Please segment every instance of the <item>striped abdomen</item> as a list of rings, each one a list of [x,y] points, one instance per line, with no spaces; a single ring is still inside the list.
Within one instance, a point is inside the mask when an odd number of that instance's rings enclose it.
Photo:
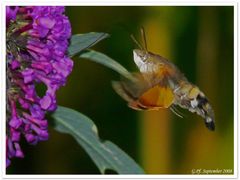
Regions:
[[[174,103],[176,105],[178,105],[183,108],[187,109],[191,112],[195,112],[199,115],[204,118],[206,127],[211,130],[215,130],[215,126],[214,113],[212,108],[203,92],[200,91],[198,87],[189,83],[189,82],[184,81],[179,84],[179,85],[174,91],[175,96]]]

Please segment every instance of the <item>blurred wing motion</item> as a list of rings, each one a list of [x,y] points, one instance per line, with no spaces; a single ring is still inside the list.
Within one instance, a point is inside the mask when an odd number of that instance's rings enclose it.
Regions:
[[[119,82],[113,82],[113,86],[116,92],[124,99],[128,102],[129,107],[130,107],[137,110],[156,110],[160,108],[167,108],[173,103],[174,99],[174,95],[172,89],[169,87],[160,85],[161,83],[157,84],[153,84],[150,80],[151,79],[146,79],[140,74],[133,74],[136,76],[134,76],[136,80],[134,82],[130,80],[126,79],[123,80]]]
[[[145,34],[143,37],[144,45],[143,47],[139,44],[133,36],[132,38],[141,49],[137,49],[133,50],[134,61],[138,68],[140,72],[132,74],[135,80],[123,79],[121,81],[113,82],[113,87],[118,94],[125,100],[128,102],[128,106],[136,110],[157,110],[161,108],[170,108],[174,113],[174,106],[178,105],[179,106],[190,111],[190,112],[194,112],[204,118],[206,127],[211,130],[215,130],[214,114],[213,110],[206,97],[203,92],[200,91],[198,87],[190,83],[175,65],[166,59],[156,54],[147,51],[146,41]]]

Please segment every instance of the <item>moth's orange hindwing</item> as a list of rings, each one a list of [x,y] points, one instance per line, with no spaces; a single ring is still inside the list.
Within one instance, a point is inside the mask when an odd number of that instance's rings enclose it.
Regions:
[[[139,99],[139,102],[143,105],[150,108],[168,108],[172,104],[174,100],[174,96],[173,92],[171,88],[167,86],[163,86],[157,85],[152,88],[148,90],[144,93],[143,93]]]

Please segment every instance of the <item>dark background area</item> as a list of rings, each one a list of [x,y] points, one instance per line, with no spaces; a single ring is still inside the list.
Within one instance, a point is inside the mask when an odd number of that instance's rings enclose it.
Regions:
[[[140,40],[140,27],[144,26],[147,35],[148,49],[173,61],[191,82],[197,85],[205,93],[215,110],[216,122],[216,132],[210,132],[204,126],[203,120],[195,114],[179,109],[185,115],[182,119],[173,114],[168,108],[157,112],[138,112],[128,108],[126,104],[114,91],[111,86],[111,80],[119,80],[119,75],[106,67],[84,59],[74,58],[74,69],[68,80],[67,85],[58,91],[58,104],[75,109],[91,118],[97,126],[101,139],[113,141],[145,169],[146,173],[153,174],[191,174],[192,169],[233,169],[233,141],[234,137],[233,132],[233,6],[209,7],[156,7],[100,7],[66,7],[66,13],[72,24],[72,34],[92,32],[108,32],[111,37],[99,43],[92,48],[104,53],[120,63],[129,70],[136,71],[132,51],[135,46],[130,37],[132,33]],[[25,159],[13,159],[11,165],[6,172],[10,174],[99,174],[98,170],[89,157],[71,136],[59,133],[49,127],[50,137],[48,141],[32,146],[26,144],[22,145],[25,155]]]

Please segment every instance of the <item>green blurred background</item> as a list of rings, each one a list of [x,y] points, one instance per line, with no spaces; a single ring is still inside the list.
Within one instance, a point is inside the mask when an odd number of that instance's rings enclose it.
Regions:
[[[111,37],[97,44],[93,49],[103,52],[117,61],[131,71],[137,71],[133,62],[132,51],[135,46],[129,35],[133,34],[140,40],[140,27],[144,26],[147,35],[148,49],[169,59],[174,62],[190,81],[199,86],[202,91],[206,94],[215,111],[216,121],[216,132],[210,132],[204,126],[203,120],[198,116],[187,111],[181,110],[184,115],[183,119],[176,116],[168,109],[150,112],[138,112],[128,108],[126,104],[114,91],[111,86],[111,80],[119,80],[119,75],[106,67],[84,59],[74,59],[74,69],[68,80],[67,85],[58,91],[58,103],[77,110],[89,116],[97,125],[101,139],[110,140],[120,147],[140,164],[148,174],[191,174],[192,169],[233,169],[234,160],[233,147],[234,136],[233,131],[233,6],[209,7],[162,7],[133,7],[66,7],[66,13],[70,18],[73,33],[104,32],[111,33]],[[14,174],[99,174],[98,170],[89,157],[71,136],[58,133],[50,127],[50,139],[35,146],[23,145],[25,159],[14,159],[7,173]]]

